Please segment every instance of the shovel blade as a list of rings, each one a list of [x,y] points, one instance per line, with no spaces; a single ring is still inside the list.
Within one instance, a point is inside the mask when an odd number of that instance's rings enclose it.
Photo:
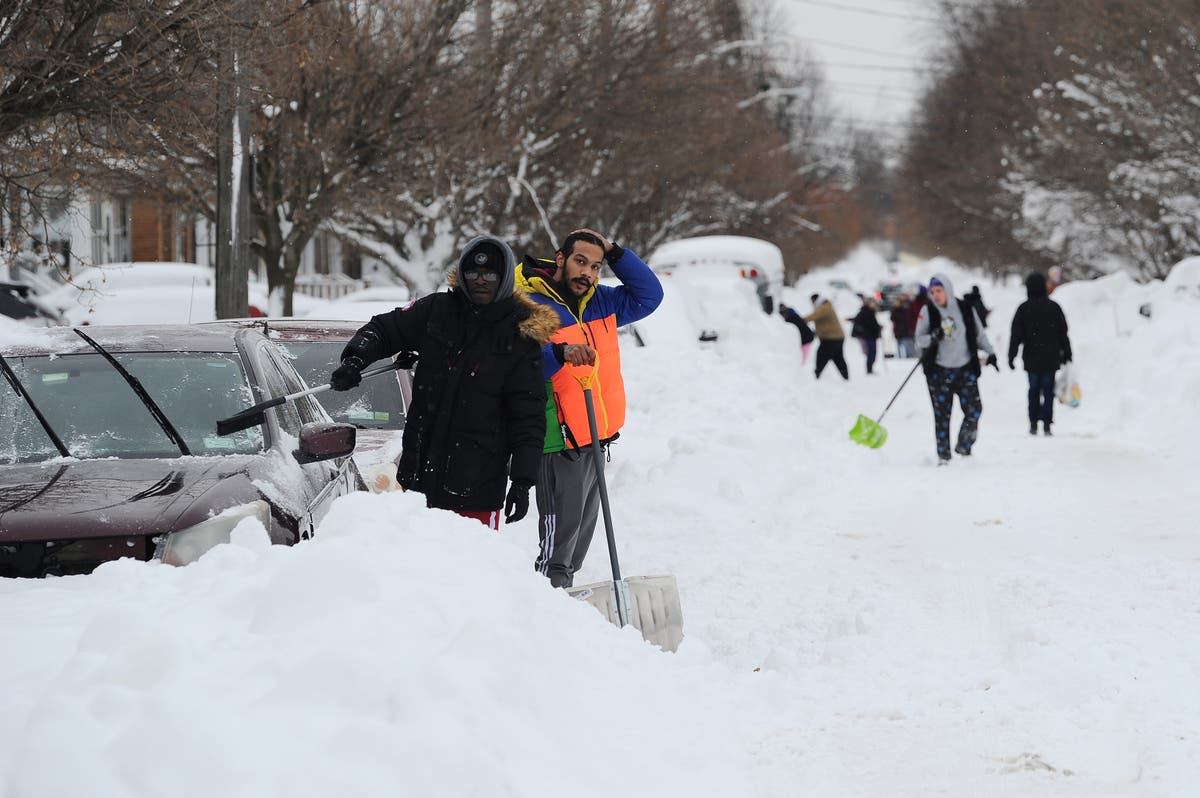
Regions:
[[[593,606],[612,624],[620,625],[619,606],[628,624],[637,628],[646,641],[668,652],[676,651],[683,638],[682,610],[675,577],[670,575],[627,577],[616,583],[611,581],[570,588],[568,594]]]
[[[849,433],[849,437],[855,442],[873,449],[877,449],[883,446],[887,439],[887,431],[878,423],[870,418],[860,414],[854,426]]]

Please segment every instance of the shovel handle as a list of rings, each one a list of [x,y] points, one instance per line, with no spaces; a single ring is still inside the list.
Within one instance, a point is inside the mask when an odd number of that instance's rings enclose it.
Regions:
[[[876,421],[877,424],[881,422],[883,418],[894,403],[917,369],[922,365],[919,358],[917,362],[901,384],[899,388],[893,396]]]

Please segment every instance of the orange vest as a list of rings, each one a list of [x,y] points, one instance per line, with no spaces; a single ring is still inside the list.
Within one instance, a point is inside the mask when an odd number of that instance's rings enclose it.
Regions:
[[[597,351],[596,366],[578,366],[565,365],[551,378],[551,386],[560,424],[565,424],[570,431],[570,436],[564,435],[566,445],[584,447],[592,442],[582,386],[578,378],[597,372],[591,383],[592,394],[599,436],[602,441],[612,437],[624,425],[626,401],[620,362],[620,354],[615,317],[610,316],[586,322],[576,321],[560,328],[552,338],[552,342],[567,344],[587,344]]]

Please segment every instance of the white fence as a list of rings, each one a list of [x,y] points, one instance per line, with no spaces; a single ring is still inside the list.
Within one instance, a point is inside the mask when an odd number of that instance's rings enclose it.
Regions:
[[[366,287],[366,283],[362,280],[354,279],[338,274],[327,275],[317,274],[297,275],[295,283],[295,291],[306,296],[323,299],[336,299]]]

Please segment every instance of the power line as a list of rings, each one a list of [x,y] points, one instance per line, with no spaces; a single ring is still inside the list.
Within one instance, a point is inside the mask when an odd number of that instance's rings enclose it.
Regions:
[[[936,24],[942,21],[936,18],[883,11],[821,0],[798,0],[799,3],[830,8],[873,16]]]
[[[944,69],[929,67],[903,66],[893,65],[858,64],[838,62],[824,62],[826,65],[844,68],[880,71],[895,72],[939,73],[945,71]]]
[[[840,87],[848,87],[852,88],[876,90],[884,92],[889,92],[902,93],[912,95],[919,95],[924,93],[923,89],[916,87],[908,87],[896,85],[857,82],[849,81],[826,81],[828,85]]]
[[[814,37],[809,37],[802,36],[793,38],[839,49],[873,55],[907,60],[911,57],[906,55],[857,46]]]

